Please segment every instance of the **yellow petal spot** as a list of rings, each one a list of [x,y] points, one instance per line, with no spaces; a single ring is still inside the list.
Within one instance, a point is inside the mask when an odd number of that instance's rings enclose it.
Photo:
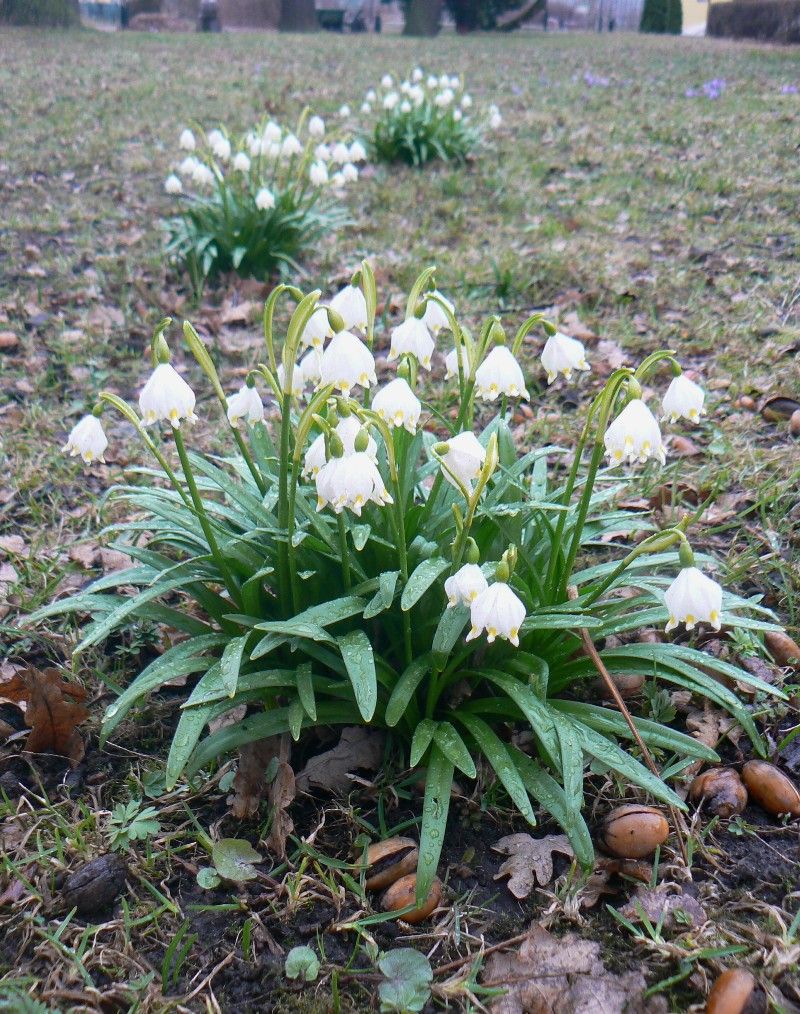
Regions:
[[[713,625],[719,625],[720,617],[718,611],[712,610],[709,615],[709,622]]]

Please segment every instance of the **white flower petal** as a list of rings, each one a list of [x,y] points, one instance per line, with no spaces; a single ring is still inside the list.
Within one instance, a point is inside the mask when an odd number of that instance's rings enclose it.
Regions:
[[[192,423],[197,420],[194,412],[195,394],[186,382],[169,363],[161,363],[155,369],[146,383],[139,397],[140,410],[145,427],[159,421],[169,422],[174,426],[179,426],[182,420]]]
[[[663,410],[663,417],[673,423],[682,418],[694,423],[698,422],[701,415],[705,414],[704,402],[705,394],[702,388],[682,374],[673,378],[664,396],[662,404]]]
[[[491,402],[501,395],[529,399],[521,368],[510,350],[505,346],[495,346],[476,371],[475,379],[476,383],[475,389],[478,396]]]
[[[547,375],[548,384],[552,384],[560,373],[569,381],[574,370],[579,370],[583,371],[591,369],[586,359],[584,346],[579,340],[558,332],[548,338],[541,356],[541,361]]]
[[[604,438],[605,448],[611,465],[620,464],[626,461],[630,464],[637,462],[643,463],[650,459],[656,459],[663,465],[667,457],[658,423],[652,413],[641,399],[633,399],[622,411],[607,429]]]
[[[108,446],[108,441],[99,418],[93,415],[86,415],[73,427],[63,448],[71,456],[79,455],[87,465],[95,461],[104,462],[104,452]]]
[[[682,569],[665,593],[665,600],[669,614],[669,619],[665,629],[669,632],[681,623],[685,624],[687,630],[691,630],[698,623],[707,623],[717,630],[721,628],[722,596],[722,588],[717,582],[703,574],[698,568],[691,566]]]
[[[424,321],[413,316],[408,318],[400,325],[392,330],[390,349],[388,356],[388,361],[393,361],[403,354],[410,354],[414,356],[423,368],[431,370],[431,358],[435,345],[427,326]]]
[[[526,615],[524,604],[509,586],[503,582],[495,582],[476,597],[471,606],[471,629],[465,640],[472,640],[485,631],[489,644],[499,637],[507,640],[515,646],[519,645],[519,632]]]
[[[459,604],[470,605],[488,588],[488,583],[480,567],[475,564],[465,564],[453,575],[444,582],[444,589],[448,599],[448,607],[452,608]]]
[[[334,336],[323,353],[321,365],[321,385],[331,384],[345,395],[349,395],[351,389],[356,386],[368,388],[377,382],[374,357],[364,343],[349,331],[343,331]]]
[[[421,410],[421,403],[404,378],[396,378],[377,392],[372,402],[372,408],[381,418],[395,427],[405,427],[411,434],[416,432]]]

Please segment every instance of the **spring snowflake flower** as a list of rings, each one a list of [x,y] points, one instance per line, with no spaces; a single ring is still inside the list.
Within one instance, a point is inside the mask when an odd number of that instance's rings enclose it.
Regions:
[[[254,158],[258,156],[261,152],[261,139],[253,130],[246,135],[245,143],[251,156]]]
[[[663,410],[663,418],[675,423],[678,418],[684,418],[693,423],[697,423],[701,415],[705,414],[704,404],[705,394],[702,388],[684,375],[679,375],[672,380],[664,396],[662,404]]]
[[[264,421],[264,407],[260,395],[256,388],[244,384],[240,390],[227,399],[227,418],[232,426],[240,426],[243,421],[251,425]]]
[[[366,102],[370,103],[374,103],[377,99],[377,92],[373,89],[371,89],[366,92],[365,98]]]
[[[561,373],[568,382],[571,378],[574,370],[585,371],[591,369],[586,359],[584,346],[581,341],[558,332],[548,338],[541,356],[541,362],[546,372],[548,384],[552,384]]]
[[[314,311],[305,327],[301,336],[301,341],[304,346],[308,347],[321,351],[325,340],[333,334],[325,308],[320,307]]]
[[[348,146],[341,142],[337,142],[331,150],[331,160],[337,164],[342,165],[350,160],[350,151]]]
[[[167,194],[173,195],[180,194],[183,189],[182,183],[180,179],[176,174],[172,173],[166,179],[164,185],[164,189]]]
[[[357,167],[351,162],[347,162],[342,167],[341,173],[344,183],[351,183],[357,181],[359,174]]]
[[[280,152],[282,157],[287,159],[301,154],[303,150],[303,146],[297,137],[293,134],[289,134],[282,142]]]
[[[330,303],[331,308],[340,314],[344,321],[345,329],[356,327],[362,330],[366,330],[368,319],[366,301],[362,291],[358,286],[348,285],[333,297]]]
[[[489,125],[491,129],[496,130],[500,127],[503,121],[502,116],[497,106],[492,104],[489,108]]]
[[[324,136],[325,130],[325,124],[323,119],[316,115],[310,118],[308,124],[308,131],[310,135],[315,138],[320,138]]]
[[[438,79],[435,75],[430,75],[427,80],[427,88],[432,89],[438,87]]]
[[[366,101],[364,101],[361,106],[360,109],[363,114],[368,115],[372,112],[372,107],[370,103]]]
[[[316,160],[326,163],[331,160],[331,151],[329,145],[321,143],[315,147],[314,154]]]
[[[443,89],[449,87],[450,83],[450,77],[446,74],[442,74],[438,80],[438,86]]]
[[[408,98],[418,107],[424,102],[425,96],[424,90],[420,85],[415,85],[408,91]]]
[[[196,147],[196,142],[194,134],[190,129],[186,128],[180,133],[179,144],[180,148],[187,151],[194,151]]]
[[[497,637],[507,640],[516,647],[519,643],[519,631],[526,616],[524,604],[506,582],[494,582],[471,603],[471,629],[465,641],[474,640],[485,630],[489,644],[494,642]]]
[[[394,110],[400,100],[397,92],[390,92],[383,98],[383,107],[388,111]]]
[[[249,156],[244,152],[239,152],[234,156],[233,163],[234,170],[244,173],[246,173],[250,170],[251,164]]]
[[[210,186],[214,183],[215,177],[213,172],[208,166],[201,162],[196,162],[192,170],[192,178],[196,185],[201,186]]]
[[[177,428],[182,420],[193,424],[197,418],[194,413],[195,395],[192,389],[169,363],[161,363],[155,369],[146,383],[139,397],[139,407],[145,427],[151,425],[158,421],[167,421]]]
[[[367,152],[364,146],[360,141],[356,140],[350,145],[349,152],[349,161],[353,163],[360,163],[366,161],[367,157]]]
[[[321,187],[325,185],[329,179],[327,167],[323,161],[317,161],[310,166],[309,173],[309,178],[312,185],[316,187]]]
[[[457,348],[452,349],[445,357],[445,364],[446,370],[445,375],[445,379],[450,379],[459,375],[457,355],[460,353],[460,358],[463,376],[467,377],[469,373],[469,365],[467,352],[465,346],[462,345]]]
[[[269,121],[264,128],[263,137],[268,143],[279,141],[282,135],[282,131],[279,125],[273,121]]]
[[[486,456],[486,449],[471,431],[465,431],[450,438],[446,441],[447,451],[441,455],[443,473],[446,480],[458,488],[458,481],[471,490],[471,483],[478,477],[484,464]]]
[[[304,460],[303,476],[307,479],[314,478],[326,463],[325,440],[324,434],[320,434],[310,445],[306,452]],[[345,457],[355,454],[355,441],[361,429],[361,425],[357,418],[351,415],[340,420],[335,429],[342,442]],[[377,444],[370,435],[365,453],[375,462],[377,458]]]
[[[393,84],[393,79],[391,75],[387,73],[382,77],[381,82],[381,86],[385,89],[391,88]]]
[[[450,76],[449,85],[452,89],[458,89],[461,83],[459,78],[457,75]]]
[[[471,95],[465,92],[461,99],[461,106],[463,110],[467,110],[472,107],[473,101]]]
[[[400,92],[405,95],[407,95],[411,89],[412,86],[410,81],[406,79],[401,83],[400,88]]]
[[[364,343],[349,331],[342,331],[335,335],[322,355],[321,368],[321,385],[331,384],[347,397],[352,388],[359,385],[365,388],[377,383],[374,357]]]
[[[274,208],[276,203],[274,195],[268,188],[262,186],[256,194],[255,201],[256,207],[260,210],[269,210]]]
[[[62,450],[72,456],[80,455],[86,465],[96,461],[104,462],[104,452],[108,446],[108,441],[99,418],[93,415],[86,415],[73,427]]]
[[[669,618],[665,629],[668,633],[683,622],[687,630],[692,630],[697,623],[706,623],[719,632],[721,625],[722,597],[722,588],[717,582],[703,574],[697,567],[691,566],[682,569],[665,593],[665,600],[669,614]]]
[[[510,350],[505,346],[495,346],[477,369],[475,377],[477,395],[487,401],[494,401],[500,394],[515,397],[529,398],[520,366]]]
[[[604,439],[606,451],[611,465],[619,464],[626,460],[631,464],[637,461],[643,463],[652,457],[664,465],[666,454],[658,423],[650,410],[641,399],[633,399],[622,411],[607,429]]]
[[[403,354],[410,354],[414,356],[423,368],[431,370],[431,358],[435,345],[427,326],[422,320],[413,316],[408,318],[400,325],[392,330],[390,349],[388,356],[388,361],[393,361]]]
[[[231,155],[231,146],[229,141],[220,130],[212,130],[208,136],[208,142],[214,155],[223,162],[228,161]]]
[[[178,171],[185,175],[192,176],[195,167],[198,163],[198,161],[195,157],[190,155],[185,157],[178,166]]]
[[[277,160],[281,154],[281,145],[279,141],[271,142],[265,139],[262,139],[261,146],[261,154],[271,161]]]
[[[342,171],[337,171],[331,178],[331,183],[334,188],[342,188],[346,182],[345,177]]]
[[[488,583],[480,567],[476,564],[466,563],[457,572],[446,580],[444,584],[444,589],[448,599],[448,607],[452,608],[460,604],[471,605],[488,587]]]
[[[423,80],[424,75],[423,70],[419,67],[417,67],[413,70],[411,78],[414,83],[417,83]]]
[[[450,328],[450,323],[444,309],[434,300],[429,298],[426,304],[425,312],[422,319],[433,335],[436,336],[442,328]],[[454,305],[436,289],[434,292],[427,294],[430,296],[437,296],[447,307],[451,313],[455,312]]]
[[[373,400],[372,407],[379,417],[397,428],[405,427],[408,432],[415,434],[421,412],[421,404],[405,379],[397,378],[378,391]]]
[[[366,452],[356,452],[349,456],[333,457],[316,474],[317,501],[318,512],[329,504],[337,514],[347,507],[359,517],[362,509],[367,503],[372,502],[379,506],[393,503],[393,499],[388,492],[376,464]]]
[[[302,395],[306,385],[306,379],[300,365],[296,362],[292,371],[292,379],[291,396],[299,399]],[[285,372],[282,362],[277,369],[277,379],[281,389],[285,394]]]
[[[302,371],[303,378],[305,383],[315,386],[321,381],[321,352],[316,348],[311,348],[309,352],[300,360],[299,367]]]
[[[455,122],[460,122],[463,116],[461,109],[456,109],[453,113],[453,118]]]
[[[343,104],[339,110],[339,116],[342,118],[348,118],[351,114],[351,110],[349,105]]]
[[[400,112],[405,113],[403,114],[410,112],[412,107],[410,102],[407,100],[403,100],[400,105]]]
[[[454,96],[453,90],[448,87],[434,97],[434,104],[440,108],[445,108],[453,102]]]

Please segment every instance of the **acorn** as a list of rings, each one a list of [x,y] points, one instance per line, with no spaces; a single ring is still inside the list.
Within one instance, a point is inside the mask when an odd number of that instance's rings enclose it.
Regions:
[[[697,776],[692,782],[689,789],[689,798],[700,807],[701,803],[709,812],[726,820],[743,811],[748,802],[748,793],[738,773],[732,768],[712,768]]]
[[[767,812],[774,816],[788,814],[794,817],[800,816],[800,792],[789,778],[775,766],[763,760],[751,760],[744,765],[742,771],[743,780],[752,799]]]
[[[417,879],[415,874],[407,874],[392,884],[384,894],[382,900],[382,907],[384,911],[398,911],[416,902],[416,893]],[[422,905],[399,917],[404,921],[411,924],[416,924],[426,919],[440,903],[442,894],[442,884],[438,878],[434,878],[427,898]]]
[[[765,1008],[763,997],[756,989],[756,980],[750,972],[742,968],[732,968],[724,971],[715,981],[707,999],[706,1014],[760,1014]]]
[[[651,855],[669,836],[669,825],[662,813],[657,809],[637,804],[628,804],[616,808],[607,815],[601,827],[601,841],[605,849],[614,856],[630,859],[639,859]]]
[[[622,698],[625,699],[639,695],[646,681],[646,676],[642,674],[630,673],[618,673],[612,675],[612,679]],[[595,684],[603,696],[603,700],[612,700],[612,695],[604,680],[597,680]]]
[[[395,837],[376,843],[369,846],[366,857],[367,877],[365,885],[368,890],[379,890],[387,887],[416,869],[418,858],[418,848],[412,839],[404,837]]]

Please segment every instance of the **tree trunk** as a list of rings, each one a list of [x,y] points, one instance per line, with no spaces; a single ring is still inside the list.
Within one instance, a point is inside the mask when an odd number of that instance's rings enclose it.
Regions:
[[[409,36],[434,36],[439,32],[442,0],[409,0],[405,16],[404,35]]]
[[[279,31],[296,32],[309,32],[318,30],[319,26],[316,13],[315,0],[282,0],[279,27]]]

